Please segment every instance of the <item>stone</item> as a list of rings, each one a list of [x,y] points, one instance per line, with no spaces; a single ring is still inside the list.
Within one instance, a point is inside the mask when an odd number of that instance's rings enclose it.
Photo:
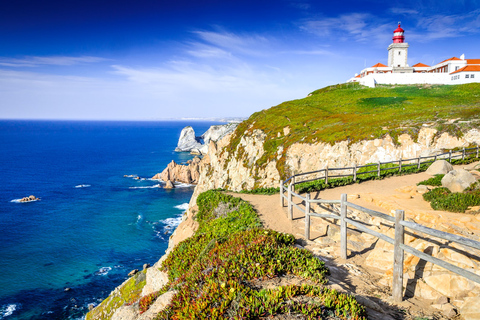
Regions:
[[[446,174],[451,171],[453,170],[453,166],[448,162],[445,160],[438,160],[434,162],[433,162],[426,171],[426,173],[432,176],[442,174]]]
[[[166,183],[164,188],[167,189],[174,189],[175,187],[174,183],[170,180],[169,179]]]
[[[120,307],[116,310],[111,318],[111,320],[134,320],[137,318],[137,314],[133,306],[129,306],[125,305]]]
[[[89,304],[88,305],[88,309],[89,311],[93,310],[95,306],[93,306],[95,305],[91,303]]]
[[[463,316],[463,319],[468,320],[479,320],[480,318],[480,296],[475,296],[477,297],[469,297],[465,298],[464,302],[459,310],[461,315]]]
[[[476,182],[475,178],[472,174],[467,171],[463,169],[457,169],[451,171],[444,176],[441,181],[442,182],[442,186],[448,188],[452,192],[462,192],[471,185]]]
[[[435,304],[440,305],[446,304],[450,302],[449,301],[448,297],[444,296],[439,297],[436,301]]]
[[[475,286],[472,282],[465,278],[455,274],[451,273],[437,273],[430,276],[424,277],[425,283],[438,292],[443,295],[450,297],[459,297],[466,296],[468,292],[472,290]]]
[[[137,269],[135,269],[131,271],[128,273],[129,278],[130,277],[136,274],[136,272],[137,274],[139,270]]]
[[[177,292],[176,290],[171,290],[158,297],[155,301],[149,308],[149,309],[138,318],[138,320],[152,320],[156,318],[157,314],[166,308],[170,303],[173,297]]]
[[[394,269],[393,268],[393,253],[388,251],[382,250],[378,250],[374,249],[368,256],[365,261],[366,265],[385,271]]]
[[[418,187],[417,185],[417,189],[416,192],[420,194],[423,194],[429,191],[429,188],[425,185],[419,185]]]
[[[143,270],[145,270],[151,266],[149,265],[151,264],[147,263],[143,265]]]
[[[71,291],[71,288],[67,287],[63,290],[66,292]]]
[[[175,151],[180,152],[190,151],[191,150],[195,148],[199,148],[201,147],[201,143],[199,143],[195,135],[195,131],[194,130],[191,126],[186,126],[188,127],[183,128],[180,135]]]
[[[143,289],[142,290],[142,296],[145,296],[156,291],[159,291],[164,285],[168,283],[168,274],[159,270],[157,266],[158,262],[154,267],[148,268],[146,274],[146,283]]]

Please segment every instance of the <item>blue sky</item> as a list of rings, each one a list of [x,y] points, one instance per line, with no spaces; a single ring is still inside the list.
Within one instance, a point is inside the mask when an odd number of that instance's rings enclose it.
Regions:
[[[467,58],[480,58],[480,0],[451,1],[413,0],[387,2],[374,0],[368,1],[248,0],[238,1],[218,0],[116,0],[61,0],[0,0],[0,119],[80,119],[155,120],[168,118],[245,116],[285,101],[304,97],[311,91],[329,85],[344,82],[363,68],[379,62],[387,64],[387,49],[398,21],[402,22],[409,48],[409,65],[421,62],[429,65],[464,53]]]

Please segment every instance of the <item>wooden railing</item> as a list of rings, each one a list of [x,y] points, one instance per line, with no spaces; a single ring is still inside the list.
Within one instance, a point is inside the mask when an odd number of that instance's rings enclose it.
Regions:
[[[393,160],[395,161],[379,162],[375,164],[369,164],[360,166],[354,165],[353,167],[335,168],[326,168],[314,171],[295,174],[284,181],[281,182],[281,185],[291,184],[296,185],[300,183],[322,180],[324,180],[327,185],[330,179],[346,177],[353,177],[353,181],[355,182],[358,176],[367,174],[376,173],[379,178],[382,171],[393,170],[397,169],[400,174],[405,167],[417,166],[417,169],[420,169],[421,165],[425,163],[430,163],[439,160],[445,160],[449,162],[455,159],[461,159],[463,160],[474,155],[475,158],[479,158],[479,146],[470,148],[463,148],[462,150],[452,151],[430,156],[420,156],[416,158]],[[394,167],[380,167],[384,164],[398,163],[398,165]],[[370,168],[374,166],[378,166],[375,170],[365,171],[358,171],[363,168]],[[351,173],[335,174],[334,173],[340,171],[351,171]],[[308,178],[309,176],[321,174],[323,175],[313,178]],[[281,187],[280,191],[282,194],[283,190]],[[302,179],[303,177],[307,177],[307,179]]]
[[[374,236],[393,245],[394,251],[392,294],[395,301],[400,302],[403,297],[403,278],[404,252],[406,252],[437,265],[477,283],[480,284],[480,276],[474,273],[422,252],[404,244],[405,228],[434,237],[442,239],[465,246],[480,250],[480,242],[460,236],[434,229],[412,222],[404,220],[404,210],[396,210],[395,217],[348,202],[346,194],[342,194],[341,199],[337,200],[311,199],[310,194],[303,196],[294,192],[295,184],[324,178],[327,183],[329,178],[328,172],[334,170],[346,170],[352,168],[338,168],[330,169],[326,168],[318,171],[295,175],[280,184],[280,195],[282,208],[284,205],[284,200],[287,199],[287,215],[293,221],[293,208],[296,208],[305,214],[305,239],[310,240],[310,226],[312,217],[340,220],[340,235],[341,257],[347,260],[347,224],[353,225],[356,229]],[[394,224],[395,234],[393,239],[384,234],[370,229],[363,224],[347,216],[347,208],[354,209],[372,216],[380,218]],[[465,149],[455,153],[451,152],[433,156],[436,161],[447,154],[450,162],[454,158],[459,156],[463,159],[472,154],[479,156],[479,146],[475,148]],[[340,214],[332,213],[316,213],[311,210],[312,204],[335,204],[340,205]],[[326,172],[324,176],[316,179],[295,181],[296,177],[323,171]],[[414,160],[419,168],[423,162],[420,160],[432,157],[420,157],[415,159],[399,160],[399,170],[401,171],[402,163]],[[355,169],[367,166],[356,167],[351,175],[338,175],[333,177],[353,176],[355,181],[357,173]],[[301,200],[300,206],[293,201],[293,197]],[[379,176],[381,168],[379,162],[377,171]],[[391,170],[397,168],[388,168],[384,170]],[[412,164],[403,164],[404,167]],[[362,174],[373,172],[369,171]],[[474,150],[476,152],[468,152]]]

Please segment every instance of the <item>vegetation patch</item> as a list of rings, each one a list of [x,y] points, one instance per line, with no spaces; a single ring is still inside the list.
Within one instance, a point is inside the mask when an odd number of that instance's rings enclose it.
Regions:
[[[431,206],[435,210],[441,210],[453,212],[464,213],[469,207],[476,206],[480,205],[480,184],[476,183],[462,193],[454,193],[450,192],[447,188],[442,187],[436,188],[424,194],[423,195],[424,200],[429,201]]]
[[[256,128],[267,134],[264,145],[265,154],[253,166],[263,167],[271,161],[276,160],[278,148],[283,146],[283,152],[277,163],[277,167],[283,179],[292,174],[285,169],[286,153],[291,145],[301,142],[306,143],[322,142],[332,144],[341,141],[347,141],[351,143],[383,137],[389,134],[397,144],[398,136],[405,133],[416,139],[419,131],[426,122],[438,130],[437,135],[447,132],[458,137],[468,130],[478,125],[480,110],[480,83],[459,85],[407,86],[383,86],[375,88],[364,87],[357,84],[351,83],[331,86],[315,91],[305,98],[285,102],[275,107],[252,114],[249,119],[240,124],[232,136],[230,143],[223,151],[234,155],[243,135],[252,133]],[[288,126],[291,131],[285,135],[283,129]],[[458,119],[455,123],[449,119]]]
[[[294,247],[294,236],[261,228],[260,220],[251,205],[241,199],[227,195],[217,191],[207,191],[197,197],[199,229],[194,236],[179,243],[169,255],[162,266],[169,276],[169,283],[160,291],[143,298],[140,302],[141,310],[146,311],[159,295],[172,289],[177,291],[168,307],[156,316],[156,319],[255,319],[282,314],[294,314],[303,315],[310,319],[324,318],[329,317],[333,319],[366,319],[365,308],[357,303],[355,298],[324,287],[328,271],[323,262],[316,258],[307,250]],[[282,285],[272,289],[260,289],[252,285],[252,281],[262,281],[287,275],[305,279],[305,284]]]
[[[442,185],[441,181],[444,176],[444,174],[438,174],[433,177],[426,180],[422,181],[416,184],[419,185],[436,186],[442,186]]]

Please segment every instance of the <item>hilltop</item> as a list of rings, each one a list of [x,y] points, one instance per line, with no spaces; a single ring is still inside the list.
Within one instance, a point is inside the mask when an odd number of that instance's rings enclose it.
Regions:
[[[261,166],[278,156],[277,148],[283,145],[283,152],[277,167],[281,173],[287,149],[295,143],[313,143],[322,142],[333,145],[344,140],[351,144],[365,140],[380,139],[389,135],[397,145],[400,134],[408,134],[416,141],[421,129],[427,127],[437,130],[436,137],[446,132],[453,136],[462,137],[464,133],[478,124],[480,112],[480,83],[451,86],[447,85],[424,85],[382,86],[375,88],[369,88],[353,83],[326,87],[310,93],[306,98],[284,102],[277,106],[253,114],[245,121],[240,124],[226,150],[231,152],[237,148],[242,136],[250,134],[259,128],[265,135],[264,156],[255,163]]]

